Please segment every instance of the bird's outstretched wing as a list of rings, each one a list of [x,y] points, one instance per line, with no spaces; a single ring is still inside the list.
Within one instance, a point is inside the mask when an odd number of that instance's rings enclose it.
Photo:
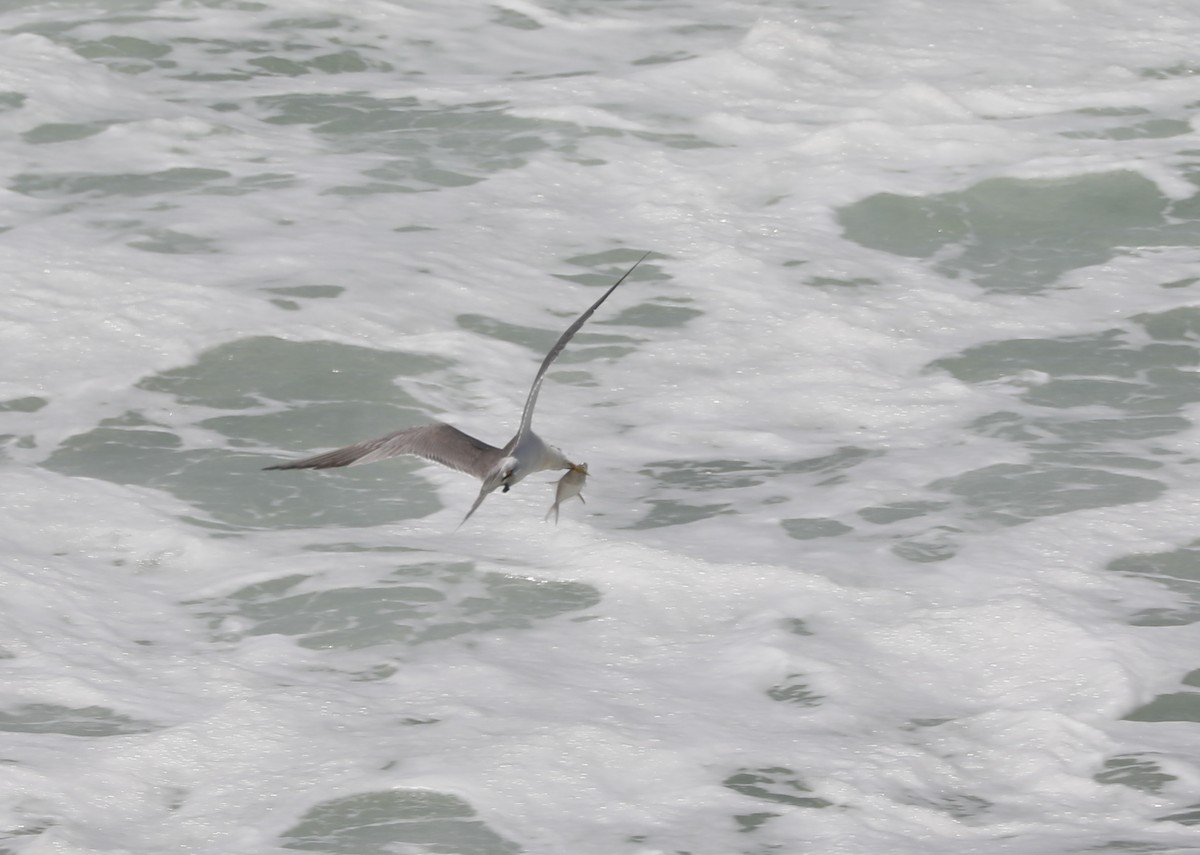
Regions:
[[[373,462],[401,455],[414,455],[471,475],[483,480],[503,456],[500,450],[445,423],[436,422],[429,424],[394,432],[385,436],[289,463],[265,467],[270,470],[334,468]]]
[[[529,431],[539,391],[547,370],[577,332],[599,307],[612,293],[651,253],[647,252],[602,295],[568,327],[546,355],[534,379],[523,410],[520,427],[510,446],[515,448],[525,433]]]

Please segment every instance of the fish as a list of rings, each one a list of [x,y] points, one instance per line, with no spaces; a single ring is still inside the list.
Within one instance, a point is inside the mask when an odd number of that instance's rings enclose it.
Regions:
[[[559,518],[559,508],[562,502],[577,496],[581,502],[585,502],[582,492],[588,475],[588,467],[586,463],[572,466],[560,479],[557,483],[554,503],[547,512],[543,520],[547,522],[552,512],[557,526]]]

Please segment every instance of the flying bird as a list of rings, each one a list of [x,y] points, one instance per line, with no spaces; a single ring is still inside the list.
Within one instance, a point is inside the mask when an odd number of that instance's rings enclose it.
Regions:
[[[265,467],[270,470],[334,468],[369,463],[402,455],[414,455],[474,476],[482,481],[480,492],[459,526],[472,516],[486,497],[499,488],[504,492],[532,473],[555,469],[571,470],[560,480],[553,511],[561,501],[580,494],[587,474],[586,465],[572,464],[558,448],[545,443],[532,429],[532,417],[546,372],[580,328],[605,301],[648,256],[647,252],[566,329],[544,358],[535,376],[526,400],[517,432],[503,448],[497,448],[446,423],[438,422],[400,430],[381,437],[288,463]]]

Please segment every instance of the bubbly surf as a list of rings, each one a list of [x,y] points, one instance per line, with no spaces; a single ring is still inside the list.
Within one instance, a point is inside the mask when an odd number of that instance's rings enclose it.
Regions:
[[[0,853],[403,853],[636,855],[1193,853],[1200,816],[1200,489],[1197,485],[1200,243],[1196,117],[1200,9],[1172,0],[1041,3],[524,2],[468,3],[302,0],[29,0],[0,8],[0,118],[6,155],[0,222],[5,289],[0,408],[4,477]],[[540,393],[538,434],[590,466],[587,504],[568,502],[558,526],[542,521],[555,484],[532,477],[453,531],[477,487],[464,476],[409,459],[290,480],[260,470],[300,450],[330,448],[438,418],[482,437],[522,399],[540,359],[567,323],[645,251],[653,253],[561,355]]]

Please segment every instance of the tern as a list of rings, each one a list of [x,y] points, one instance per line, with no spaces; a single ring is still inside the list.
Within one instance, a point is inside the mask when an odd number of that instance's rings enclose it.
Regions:
[[[503,448],[497,448],[446,423],[436,422],[393,432],[384,436],[288,463],[270,466],[265,470],[322,469],[369,463],[402,455],[414,455],[476,477],[483,481],[478,496],[459,525],[466,524],[487,496],[499,488],[505,492],[532,473],[555,469],[571,470],[562,479],[558,492],[568,493],[555,502],[554,511],[561,500],[579,494],[587,475],[586,465],[573,464],[559,449],[544,442],[532,429],[532,420],[540,389],[548,369],[587,320],[648,256],[647,252],[566,329],[544,358],[535,376],[524,405],[518,430]]]

